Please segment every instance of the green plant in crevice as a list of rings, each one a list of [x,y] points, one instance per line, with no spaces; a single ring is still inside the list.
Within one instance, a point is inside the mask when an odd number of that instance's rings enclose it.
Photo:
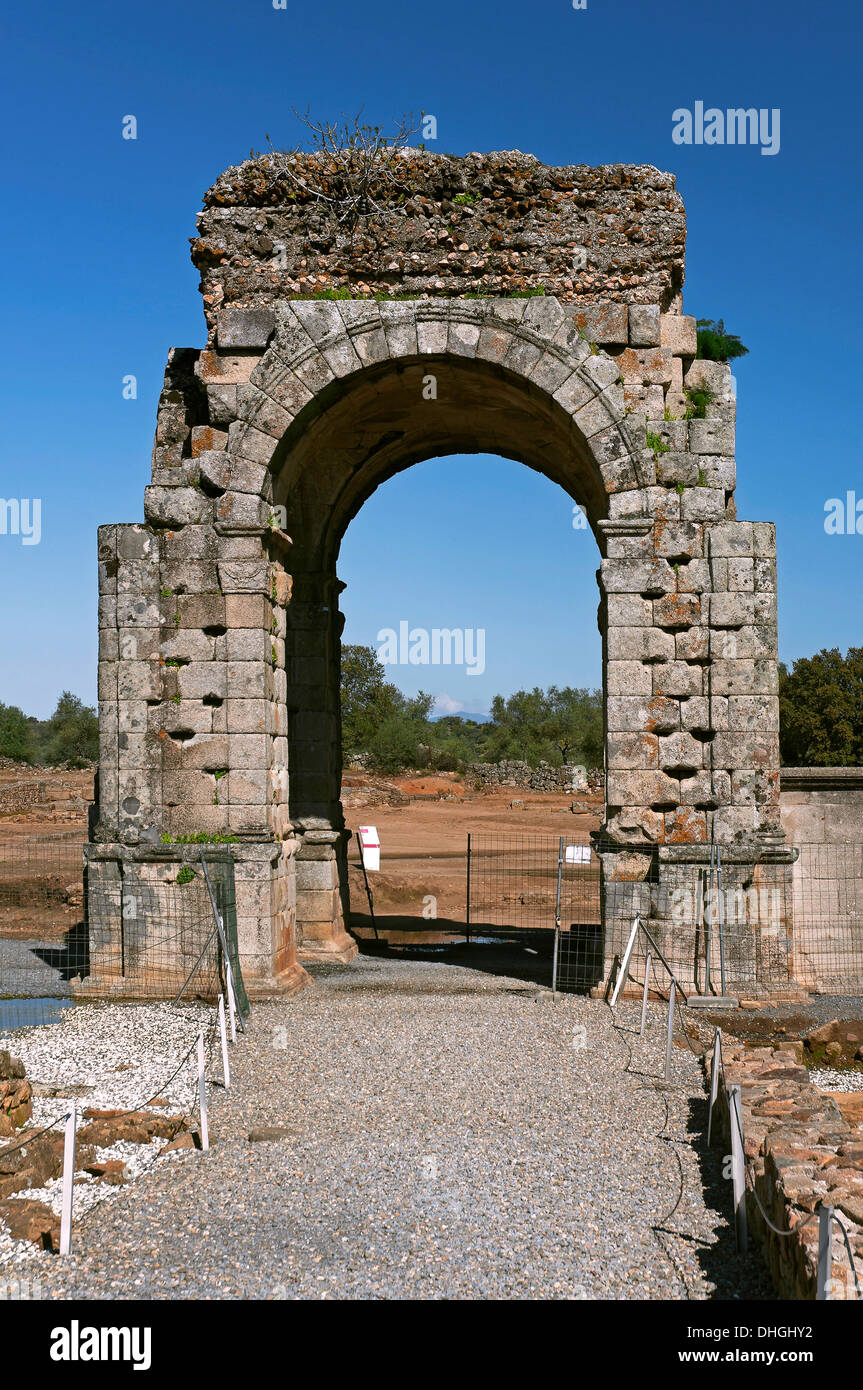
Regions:
[[[196,876],[195,872],[188,865],[184,865],[179,872],[176,881],[177,885],[183,885],[194,880]],[[165,838],[163,835],[163,843]]]
[[[646,437],[647,447],[651,449],[656,461],[660,454],[670,451],[670,445],[661,434],[650,431],[646,431]]]
[[[714,399],[715,393],[707,386],[684,389],[684,396],[686,400],[686,407],[685,416],[687,420],[695,418],[701,419],[706,418],[708,408]]]

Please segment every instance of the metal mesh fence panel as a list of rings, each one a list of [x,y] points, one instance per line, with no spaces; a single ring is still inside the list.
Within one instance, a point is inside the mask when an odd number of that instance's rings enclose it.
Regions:
[[[83,862],[84,830],[79,829],[37,834],[11,826],[0,836],[0,1028],[16,1028],[57,1018],[70,1001],[71,981],[86,974],[88,960],[87,937],[84,921]]]
[[[19,1028],[57,1020],[75,997],[144,999],[214,997],[226,989],[225,949],[230,960],[236,1005],[242,1016],[249,1012],[238,956],[233,859],[226,851],[207,850],[208,887],[198,851],[174,857],[99,859],[98,847],[88,846],[85,872],[85,837],[81,830],[35,835],[10,830],[0,837],[0,1028]]]
[[[748,856],[742,848],[699,846],[702,864],[690,857],[660,862],[647,850],[577,836],[472,834],[469,849],[469,917],[471,933],[554,938],[554,979],[558,988],[589,992],[609,983],[623,957],[636,916],[647,930],[637,934],[630,965],[630,989],[636,989],[643,981],[649,950],[656,989],[667,990],[669,969],[690,997],[777,997],[815,992],[848,994],[863,990],[863,845],[801,845],[795,864]]]
[[[794,964],[796,977],[815,992],[846,994],[863,992],[863,843],[836,845],[807,843],[800,846],[800,855],[793,867]]]

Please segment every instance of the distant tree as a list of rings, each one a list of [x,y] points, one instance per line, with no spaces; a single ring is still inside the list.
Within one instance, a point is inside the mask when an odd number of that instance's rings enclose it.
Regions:
[[[361,752],[367,752],[370,741],[386,720],[396,715],[404,698],[398,688],[386,681],[384,668],[373,647],[349,644],[342,647],[341,660],[341,709],[343,752],[346,758]]]
[[[32,762],[36,754],[36,743],[34,735],[34,726],[36,722],[24,714],[19,707],[0,703],[0,756],[27,762]]]
[[[508,697],[496,696],[491,705],[493,722],[486,739],[486,760],[493,761],[508,758],[521,759],[534,765],[542,760],[550,762],[580,762],[590,766],[601,766],[603,753],[602,694],[598,691],[552,686],[546,690],[536,687],[531,691],[519,691]]]
[[[547,693],[547,712],[545,728],[559,750],[562,763],[577,761],[590,766],[602,765],[603,758],[603,717],[601,692],[567,687],[562,689],[552,686]]]
[[[749,350],[742,343],[739,337],[726,331],[723,319],[716,320],[697,319],[697,357],[703,360],[710,360],[718,362],[728,362],[734,359],[748,354]]]
[[[69,691],[64,691],[60,696],[54,713],[40,728],[40,740],[39,761],[54,764],[68,762],[75,766],[84,766],[98,758],[98,717],[94,708],[87,706]]]
[[[406,768],[422,767],[430,764],[430,728],[428,720],[434,700],[433,696],[420,692],[412,700],[401,695],[401,704],[397,711],[386,717],[368,742],[367,750],[373,766],[381,771],[393,773]]]
[[[823,650],[815,656],[794,661],[791,673],[783,663],[779,669],[780,748],[782,763],[792,766],[858,766],[863,764],[863,648],[850,648],[844,658],[838,649]]]

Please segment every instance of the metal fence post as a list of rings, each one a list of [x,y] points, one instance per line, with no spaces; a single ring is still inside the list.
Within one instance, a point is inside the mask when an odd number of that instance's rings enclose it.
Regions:
[[[644,983],[640,1029],[640,1035],[644,1036],[649,991],[652,957],[652,953],[648,950],[646,957]]]
[[[72,1209],[76,1148],[77,1105],[73,1102],[72,1109],[66,1121],[64,1140],[61,1210],[60,1255],[70,1255],[71,1245]]]
[[[557,989],[558,963],[560,928],[560,915],[562,872],[564,849],[564,838],[560,836],[559,843],[557,877],[555,911],[554,942],[553,953],[552,992],[555,993]]]
[[[711,844],[708,896],[705,914],[705,984],[704,993],[708,996],[711,992],[711,957],[713,917],[715,912],[715,857],[716,849],[715,845]]]
[[[471,911],[471,833],[467,832],[466,890],[466,942],[469,943],[470,937]]]
[[[729,1117],[731,1132],[733,1195],[738,1252],[746,1254],[748,1247],[748,1239],[745,1191],[745,1159],[742,1136],[742,1122],[741,1093],[739,1085],[733,1085],[728,1088]]]
[[[718,1094],[721,1054],[721,1030],[715,1026],[714,1033],[711,1072],[711,1080],[707,1135],[707,1145],[711,1145],[712,1123],[714,1108]]]
[[[227,962],[226,976],[227,980],[228,1002],[228,1012],[230,1023],[231,1040],[233,1044],[236,1042],[236,1006],[233,985],[233,973],[229,962]]]
[[[830,1301],[832,1275],[832,1230],[834,1211],[832,1206],[822,1203],[818,1209],[819,1220],[816,1301]]]
[[[673,978],[670,984],[665,1061],[665,1082],[670,1081],[672,1047],[674,1019],[674,1012],[676,997],[676,987]]]

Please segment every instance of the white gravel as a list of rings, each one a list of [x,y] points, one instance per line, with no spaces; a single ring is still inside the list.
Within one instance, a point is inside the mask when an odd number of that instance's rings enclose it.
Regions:
[[[197,1104],[196,1051],[183,1063],[184,1056],[194,1047],[200,1030],[205,1029],[209,1077],[221,1078],[213,1008],[197,1005],[91,1003],[65,1010],[60,1022],[0,1034],[0,1046],[22,1061],[34,1092],[30,1128],[44,1128],[68,1115],[73,1098],[80,1113],[86,1108],[129,1110],[140,1109],[157,1096],[168,1103],[152,1110],[153,1115],[191,1115]],[[123,1158],[128,1182],[138,1178],[158,1164],[174,1163],[179,1154],[158,1155],[166,1141],[157,1139],[148,1145],[122,1142],[96,1150],[96,1161]],[[74,1212],[77,1223],[95,1206],[115,1200],[124,1188],[102,1183],[96,1178],[79,1172],[75,1180]],[[14,1240],[0,1220],[0,1264],[43,1264],[52,1257],[36,1249],[30,1242]],[[62,1180],[54,1179],[43,1188],[25,1190],[15,1196],[46,1203],[59,1215],[62,1192]],[[0,1141],[4,1147],[16,1142],[12,1138]]]
[[[833,1091],[845,1093],[851,1093],[863,1091],[863,1070],[837,1070],[826,1068],[813,1068],[810,1072],[810,1079],[813,1086],[822,1091]]]
[[[349,966],[315,970],[315,986],[290,1000],[254,1005],[248,1033],[232,1050],[233,1089],[211,1097],[211,1152],[180,1154],[169,1171],[159,1165],[80,1226],[70,1259],[43,1261],[38,1271],[47,1295],[54,1298],[329,1299],[642,1299],[771,1298],[771,1291],[755,1256],[744,1262],[734,1257],[728,1184],[721,1181],[721,1154],[699,1143],[707,1111],[700,1066],[687,1050],[674,1048],[672,1086],[661,1081],[665,1009],[654,1005],[648,1039],[636,1037],[639,1005],[622,1005],[616,1021],[604,1004],[571,996],[537,1003],[537,988],[513,977],[424,961],[363,957]],[[250,1130],[271,1124],[288,1132],[276,1142],[249,1142]]]

